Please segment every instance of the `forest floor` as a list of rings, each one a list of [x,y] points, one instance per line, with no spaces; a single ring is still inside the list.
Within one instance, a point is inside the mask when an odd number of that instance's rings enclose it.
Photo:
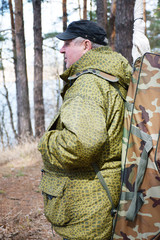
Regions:
[[[39,189],[39,185],[41,177],[42,160],[36,148],[37,144],[35,143],[30,143],[24,146],[26,147],[20,146],[19,148],[9,151],[5,152],[0,152],[0,239],[5,240],[37,240],[35,239],[42,240],[61,240],[62,238],[55,234],[55,236],[53,237],[50,223],[46,219],[43,212],[43,198]]]

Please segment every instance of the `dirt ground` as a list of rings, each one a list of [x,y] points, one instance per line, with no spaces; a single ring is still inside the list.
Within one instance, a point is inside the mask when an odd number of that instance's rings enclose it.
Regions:
[[[25,159],[25,162],[20,162],[14,161],[6,163],[0,166],[0,239],[5,240],[26,240],[30,239],[35,240],[50,240],[52,239],[57,240],[62,239],[56,235],[53,237],[50,224],[46,219],[43,213],[43,199],[40,191],[38,187],[40,182],[41,177],[41,173],[42,163],[41,159],[37,160],[32,159]]]

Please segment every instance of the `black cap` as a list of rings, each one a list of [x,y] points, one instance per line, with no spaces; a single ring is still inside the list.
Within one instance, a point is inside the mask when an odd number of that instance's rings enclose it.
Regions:
[[[64,41],[66,40],[70,40],[75,38],[80,37],[87,39],[88,39],[93,42],[102,45],[107,45],[108,43],[105,30],[96,23],[88,20],[81,20],[77,21],[74,21],[68,25],[68,26],[65,32],[61,33],[56,36],[57,38]]]

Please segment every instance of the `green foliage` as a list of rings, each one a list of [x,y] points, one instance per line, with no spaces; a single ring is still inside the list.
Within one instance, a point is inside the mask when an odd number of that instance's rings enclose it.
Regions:
[[[149,15],[150,13],[147,12],[148,19],[150,22],[149,27],[147,29],[147,33],[150,43],[152,52],[153,51],[160,51],[160,0],[158,0],[157,5],[157,7],[154,12],[153,16]]]
[[[0,3],[0,14],[3,15],[6,9],[7,11],[9,7],[8,3],[8,0],[1,0]]]
[[[0,42],[3,41],[7,40],[6,39],[5,35],[2,35],[0,32]]]
[[[49,32],[51,33],[44,34],[43,39],[44,40],[51,39],[49,38],[53,38],[59,33],[57,32]]]
[[[58,41],[56,40],[59,40],[55,38],[56,36],[59,32],[50,32],[45,34],[44,33],[43,40],[43,41],[46,40],[46,44],[43,43],[43,47],[44,46],[53,50],[58,50]],[[47,41],[48,39],[50,43],[50,40],[52,42],[51,46],[52,45],[51,47],[50,44],[48,46]]]
[[[16,177],[26,176],[25,175],[25,173],[21,170],[19,170],[16,175]]]
[[[41,0],[41,2],[45,2],[44,1],[48,2],[48,0]],[[33,1],[34,0],[28,0],[29,3]]]
[[[88,11],[87,14],[88,18],[87,16],[87,19],[95,22],[97,21],[97,16],[95,11]]]
[[[0,189],[0,194],[5,194],[5,191]]]

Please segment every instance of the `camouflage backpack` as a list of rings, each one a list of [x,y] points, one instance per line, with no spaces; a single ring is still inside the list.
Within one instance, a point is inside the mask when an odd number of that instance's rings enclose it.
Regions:
[[[123,137],[122,156],[122,186],[120,200],[115,220],[115,225],[113,231],[113,235],[112,239],[116,240],[118,239],[129,240],[160,239],[160,54],[145,53],[141,59],[137,59],[134,66],[132,80],[129,87],[125,104],[125,113]]]

